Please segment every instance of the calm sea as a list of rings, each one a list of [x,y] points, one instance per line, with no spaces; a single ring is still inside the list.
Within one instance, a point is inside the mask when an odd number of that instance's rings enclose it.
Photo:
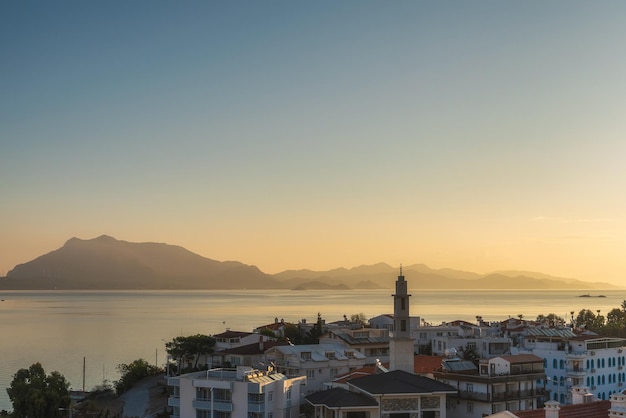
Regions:
[[[343,319],[343,315],[363,313],[367,318],[393,312],[391,290],[337,291],[60,291],[56,292],[22,291],[0,291],[0,354],[0,409],[12,409],[6,392],[15,371],[40,361],[47,373],[56,369],[69,380],[73,388],[81,389],[83,378],[83,359],[85,359],[85,388],[89,390],[104,380],[114,381],[120,378],[115,366],[140,358],[162,365],[165,359],[164,343],[177,336],[197,334],[216,334],[226,330],[251,331],[254,327],[270,323],[276,318],[291,322],[300,320],[315,321],[318,311],[327,322]],[[580,298],[581,291],[485,291],[463,290],[448,291],[411,289],[411,313],[433,324],[460,319],[474,322],[477,314],[487,321],[497,321],[523,314],[525,318],[534,319],[539,314],[554,313],[568,319],[569,312],[584,309],[599,310],[605,314],[626,300],[626,291],[595,291],[592,295],[604,294],[604,298]]]

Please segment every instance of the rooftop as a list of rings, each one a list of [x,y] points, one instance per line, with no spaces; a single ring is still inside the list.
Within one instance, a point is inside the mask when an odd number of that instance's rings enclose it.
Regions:
[[[400,370],[396,370],[386,373],[367,376],[349,380],[347,383],[356,387],[372,395],[381,394],[406,394],[410,393],[414,394],[445,393],[456,393],[457,391],[454,387],[423,376],[417,375]]]

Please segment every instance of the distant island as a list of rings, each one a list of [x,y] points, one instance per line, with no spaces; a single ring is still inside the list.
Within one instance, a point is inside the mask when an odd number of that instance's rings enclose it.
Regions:
[[[399,268],[383,263],[323,271],[301,270],[290,270],[271,275],[263,272],[257,267],[237,261],[216,261],[196,254],[182,247],[161,243],[132,243],[104,235],[93,239],[70,238],[62,247],[23,264],[17,265],[0,280],[0,289],[21,290],[165,290],[169,289],[192,290],[263,289],[322,290],[379,289],[393,289]],[[557,290],[566,288],[583,290],[612,289],[619,288],[610,284],[555,277],[535,272],[503,271],[482,275],[472,272],[450,269],[432,269],[423,264],[403,266],[404,275],[410,277],[414,287],[422,289],[486,289],[493,290],[534,289]],[[591,297],[589,293],[580,297]]]
[[[580,297],[585,297],[583,298],[596,297],[603,298],[607,296],[603,295],[598,295],[594,296],[589,294],[584,294],[577,296]]]

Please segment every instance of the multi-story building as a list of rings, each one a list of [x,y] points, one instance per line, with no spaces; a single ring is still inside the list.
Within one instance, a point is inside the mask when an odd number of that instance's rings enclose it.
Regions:
[[[274,346],[265,352],[266,364],[271,364],[275,366],[277,371],[289,376],[306,376],[307,380],[306,394],[323,389],[323,383],[332,381],[335,377],[361,367],[366,364],[366,357],[358,351],[339,344],[311,344],[303,345]]]
[[[411,417],[428,418],[446,418],[446,397],[457,392],[454,388],[448,385],[426,377],[417,375],[400,370],[396,370],[383,373],[352,379],[347,382],[347,389],[343,387],[337,387],[308,395],[304,398],[315,408],[314,416],[320,418],[407,418]]]
[[[389,331],[385,329],[362,328],[356,329],[341,328],[336,330],[330,330],[318,340],[321,344],[325,343],[342,344],[348,349],[359,351],[360,353],[364,354],[368,363],[373,363],[377,361],[385,362],[389,361]]]
[[[608,400],[612,394],[622,391],[626,384],[626,339],[620,338],[608,338],[586,335],[578,336],[568,328],[557,329],[547,328],[528,328],[523,339],[523,344],[519,349],[519,353],[531,353],[543,358],[546,376],[545,388],[550,392],[550,398],[562,404],[572,404],[572,388],[586,388],[599,400]]]
[[[450,385],[459,391],[449,397],[448,415],[452,418],[478,418],[505,410],[512,411],[536,409],[539,405],[544,395],[543,383],[544,375],[543,358],[530,354],[524,355],[502,356],[481,360],[478,367],[472,362],[455,359],[450,359],[442,361],[442,370],[434,372],[435,379]]]
[[[258,333],[227,330],[223,333],[212,335],[216,342],[215,347],[215,351],[219,351],[238,347],[258,342],[269,341],[274,341],[277,339]]]
[[[286,342],[282,341],[264,341],[262,340],[257,343],[237,347],[230,349],[223,350],[219,352],[215,353],[215,357],[219,357],[220,365],[227,365],[231,367],[242,366],[248,366],[258,368],[263,368],[266,366],[265,362],[266,358],[265,354],[267,350],[275,346],[279,346],[290,345]]]
[[[417,334],[416,345],[421,346],[430,345],[432,354],[439,355],[445,355],[447,351],[452,350],[459,352],[470,350],[480,357],[486,358],[509,354],[512,343],[510,338],[501,336],[499,327],[491,326],[481,322],[477,325],[466,321],[456,320],[458,321],[447,322],[437,326],[427,326],[421,327]]]
[[[168,385],[173,388],[173,393],[168,400],[168,405],[173,409],[172,418],[297,418],[300,404],[303,400],[302,388],[306,385],[306,378],[302,376],[296,377],[288,377],[280,373],[275,372],[270,369],[264,371],[245,367],[239,367],[235,369],[213,369],[168,378]]]

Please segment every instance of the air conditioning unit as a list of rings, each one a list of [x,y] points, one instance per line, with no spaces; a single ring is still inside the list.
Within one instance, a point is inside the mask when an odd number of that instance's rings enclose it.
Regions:
[[[596,352],[595,354],[595,351],[590,351],[590,355],[593,356],[595,356]]]

